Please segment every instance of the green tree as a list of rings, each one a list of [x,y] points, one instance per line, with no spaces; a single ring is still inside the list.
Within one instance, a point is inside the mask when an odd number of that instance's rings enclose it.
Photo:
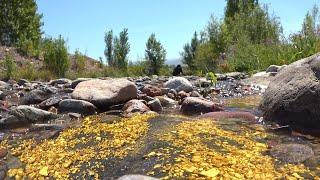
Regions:
[[[0,0],[0,44],[8,46],[14,46],[21,42],[19,41],[27,41],[27,43],[32,43],[32,47],[38,47],[42,34],[41,30],[41,26],[44,24],[41,21],[42,15],[37,12],[37,5],[35,0]]]
[[[183,52],[181,54],[183,63],[188,65],[189,68],[192,69],[195,67],[195,56],[198,45],[199,47],[200,41],[198,38],[197,32],[195,32],[190,44],[189,43],[185,44],[183,48]]]
[[[115,63],[113,57],[113,53],[114,49],[113,44],[113,31],[111,30],[107,32],[106,32],[105,36],[105,40],[106,46],[105,51],[104,53],[109,66],[112,67],[116,66],[115,65]]]
[[[128,56],[130,49],[130,47],[128,35],[128,29],[126,28],[122,31],[120,32],[119,37],[120,38],[116,37],[114,39],[114,53],[113,51],[114,56],[114,60],[117,68],[126,70],[127,68],[128,60]]]
[[[237,13],[250,11],[250,10],[255,8],[255,7],[259,5],[259,4],[258,0],[227,0],[227,5],[225,11],[225,18],[226,20],[231,18],[232,19],[234,18]]]
[[[151,74],[154,74],[159,75],[160,71],[160,70],[163,66],[166,58],[166,52],[165,50],[159,41],[156,39],[155,34],[151,34],[146,44],[145,57],[148,62],[149,62],[150,66]]]
[[[44,62],[47,68],[56,75],[60,77],[64,77],[67,70],[68,70],[70,63],[68,56],[68,53],[65,41],[62,37],[61,34],[58,39],[52,39],[50,38],[46,40],[46,44],[44,48]]]

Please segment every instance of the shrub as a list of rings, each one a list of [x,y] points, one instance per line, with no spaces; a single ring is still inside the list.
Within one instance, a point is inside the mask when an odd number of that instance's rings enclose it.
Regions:
[[[69,61],[67,49],[65,43],[65,41],[60,35],[58,39],[50,39],[47,43],[44,48],[44,62],[46,66],[46,68],[52,72],[59,77],[64,77],[69,67],[70,63]]]
[[[75,52],[74,59],[75,57],[75,67],[77,71],[77,72],[82,73],[84,71],[85,67],[85,56],[77,49]]]
[[[7,79],[13,78],[12,77],[16,69],[16,65],[14,61],[14,59],[12,55],[6,54],[4,60],[5,76],[6,80]]]

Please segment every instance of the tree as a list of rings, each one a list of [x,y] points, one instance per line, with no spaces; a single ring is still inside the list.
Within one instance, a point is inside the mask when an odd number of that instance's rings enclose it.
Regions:
[[[104,53],[109,66],[114,67],[115,65],[115,63],[113,57],[113,53],[114,49],[113,44],[113,31],[111,30],[107,32],[106,32],[105,36],[105,40],[106,46],[105,51]]]
[[[225,19],[233,19],[237,13],[243,12],[247,12],[253,9],[259,5],[259,4],[258,0],[227,0],[227,5],[225,11]]]
[[[70,63],[69,61],[67,48],[65,44],[65,40],[63,39],[61,35],[60,35],[58,39],[54,39],[48,38],[48,40],[46,40],[46,44],[44,48],[44,62],[47,68],[58,76],[60,77],[64,77],[67,70],[68,70]]]
[[[197,32],[195,32],[190,44],[189,43],[185,44],[183,48],[183,52],[181,54],[183,63],[189,65],[187,66],[191,69],[195,68],[194,62],[195,60],[195,56],[198,45],[199,47],[200,41],[198,38]]]
[[[114,53],[113,51],[114,56],[115,66],[120,69],[127,69],[128,60],[128,56],[130,49],[130,47],[128,35],[128,29],[126,28],[122,31],[120,32],[119,37],[120,38],[116,37],[114,39]]]
[[[44,24],[41,22],[42,14],[37,13],[37,5],[35,0],[0,0],[0,44],[8,46],[14,46],[21,42],[19,41],[26,41],[29,43],[31,42],[33,47],[38,47],[42,34],[41,30],[41,26]]]
[[[151,73],[154,74],[159,75],[160,70],[163,66],[166,58],[166,52],[165,50],[159,41],[155,38],[155,34],[151,34],[146,44],[145,57],[149,63],[150,65]]]

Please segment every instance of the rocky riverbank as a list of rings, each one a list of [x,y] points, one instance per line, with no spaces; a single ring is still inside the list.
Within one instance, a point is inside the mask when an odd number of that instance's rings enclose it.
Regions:
[[[1,125],[0,136],[1,140],[0,157],[1,158],[0,177],[20,178],[24,177],[35,178],[45,177],[60,178],[116,178],[126,174],[140,174],[171,179],[185,177],[242,177],[241,173],[248,174],[242,178],[258,178],[257,174],[265,172],[264,177],[315,177],[319,175],[317,170],[320,160],[318,139],[297,133],[286,126],[265,122],[258,107],[261,97],[268,85],[274,78],[276,72],[265,72],[249,77],[241,73],[231,73],[218,76],[218,82],[214,85],[202,77],[161,77],[119,78],[78,79],[73,81],[68,79],[59,79],[48,82],[30,82],[26,80],[4,82],[0,82],[1,96]],[[247,165],[268,161],[271,166],[268,170],[257,166],[244,170],[239,165]],[[233,156],[242,161],[230,166]],[[233,152],[231,156],[223,155],[223,152]],[[272,166],[278,166],[277,158],[283,170]],[[134,175],[121,178],[134,179]],[[247,148],[240,153],[240,146]],[[288,163],[295,163],[299,165],[287,166]],[[208,161],[221,163],[214,165]],[[178,162],[186,162],[183,166]],[[143,176],[135,176],[140,180]],[[256,160],[249,160],[252,156]],[[304,166],[304,162],[310,163]],[[226,157],[218,160],[222,156]]]

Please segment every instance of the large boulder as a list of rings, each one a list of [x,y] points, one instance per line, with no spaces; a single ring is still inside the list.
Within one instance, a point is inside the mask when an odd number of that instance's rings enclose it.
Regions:
[[[92,103],[96,106],[101,109],[106,109],[112,105],[120,104],[137,97],[137,89],[135,84],[125,79],[116,79],[106,80],[94,79],[92,80],[84,81],[79,83],[76,87],[71,96],[75,99],[84,100]]]
[[[272,156],[283,162],[288,163],[300,163],[305,161],[310,158],[314,156],[314,152],[313,152],[312,148],[306,145],[300,144],[281,144],[272,148],[270,151],[271,156]]]
[[[263,96],[260,108],[263,112],[264,119],[277,122],[282,125],[290,125],[294,130],[315,135],[320,135],[320,82],[319,84],[320,76],[320,54],[316,54],[316,55],[303,59],[289,65],[281,70],[270,83],[269,86]]]
[[[82,100],[69,99],[65,99],[65,100],[60,101],[58,108],[58,111],[61,113],[69,112],[78,113],[85,115],[90,115],[95,114],[96,110],[96,108],[92,103]]]
[[[48,121],[54,119],[58,117],[56,114],[46,111],[33,107],[25,105],[20,105],[22,106],[19,106],[9,112],[9,116],[0,120],[0,124],[4,125],[17,124],[21,124],[39,122],[43,122]]]
[[[197,114],[212,112],[216,111],[220,111],[223,109],[216,104],[215,103],[202,98],[194,97],[186,97],[182,103],[180,110],[183,114],[190,115],[199,115]]]
[[[177,91],[178,92],[182,91],[189,92],[193,91],[193,89],[192,85],[186,78],[180,77],[176,77],[174,78],[173,78],[167,81],[164,85],[165,88],[173,89]]]

